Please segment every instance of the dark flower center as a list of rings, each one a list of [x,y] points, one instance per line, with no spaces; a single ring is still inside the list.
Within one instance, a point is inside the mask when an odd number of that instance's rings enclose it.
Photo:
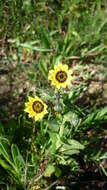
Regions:
[[[67,79],[67,73],[64,71],[60,71],[58,72],[57,72],[56,76],[56,80],[61,83],[65,82]]]
[[[43,111],[44,107],[44,105],[39,101],[35,101],[32,106],[33,110],[37,113],[41,113]]]

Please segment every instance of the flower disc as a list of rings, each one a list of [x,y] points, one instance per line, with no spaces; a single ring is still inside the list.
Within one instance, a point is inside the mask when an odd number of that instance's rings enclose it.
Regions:
[[[44,107],[44,105],[39,101],[35,101],[32,106],[32,107],[34,111],[34,112],[39,113],[41,113],[43,111]]]
[[[28,97],[29,101],[30,102],[25,103],[25,112],[29,113],[29,117],[33,117],[35,120],[36,121],[41,119],[45,116],[44,115],[48,113],[47,109],[47,105],[38,97],[36,95],[33,99],[33,97]]]
[[[66,64],[62,65],[63,64],[59,64],[55,66],[54,69],[49,71],[49,74],[48,79],[51,80],[52,85],[59,89],[62,88],[66,88],[70,83],[72,78],[71,73],[72,75],[72,70],[69,70],[67,65]]]
[[[58,83],[62,83],[66,81],[67,79],[67,73],[64,71],[60,71],[58,72],[57,72],[56,76],[56,80],[60,82]]]

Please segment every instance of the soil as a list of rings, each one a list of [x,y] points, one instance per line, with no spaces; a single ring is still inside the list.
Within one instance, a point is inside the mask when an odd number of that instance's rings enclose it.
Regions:
[[[105,176],[101,176],[101,175],[98,171],[97,173],[93,172],[85,172],[85,174],[79,178],[77,182],[72,182],[72,179],[70,183],[68,181],[68,189],[71,190],[71,189],[74,190],[106,190],[107,188],[107,178]]]
[[[12,64],[8,64],[8,62],[7,61],[3,67],[3,64],[0,65],[0,102],[0,119],[2,120],[10,118],[14,118],[18,116],[23,110],[27,92],[29,90],[32,94],[35,90],[35,80],[30,80],[29,76],[29,72],[30,74],[34,73],[34,67],[29,62],[30,57],[28,55],[28,59],[27,59],[26,55],[27,54],[23,55],[21,59],[22,65],[17,65],[17,61]],[[96,65],[92,64],[78,65],[78,63],[73,67],[74,73],[73,82],[72,80],[71,88],[75,89],[81,86],[84,90],[84,92],[81,92],[79,96],[77,98],[75,102],[79,105],[82,106],[87,106],[87,105],[91,106],[91,107],[95,105],[98,107],[102,107],[106,105],[107,103],[107,68],[103,65]],[[2,64],[2,61],[3,57],[2,57],[1,62]],[[36,65],[36,61],[35,59],[35,63]]]

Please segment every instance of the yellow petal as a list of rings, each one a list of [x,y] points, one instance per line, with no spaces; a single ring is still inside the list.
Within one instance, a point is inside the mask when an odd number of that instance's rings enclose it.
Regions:
[[[29,114],[29,116],[30,118],[35,116],[35,112],[31,111]]]
[[[49,76],[50,75],[54,74],[54,70],[50,70],[49,72]]]
[[[31,110],[31,109],[32,108],[28,107],[24,109],[24,111],[29,113]]]
[[[24,104],[26,105],[25,106],[27,107],[31,104],[28,102]]]
[[[34,98],[29,96],[28,99],[31,103],[32,102],[34,101]]]
[[[47,114],[49,112],[46,110],[44,110],[44,114]]]
[[[66,71],[67,73],[68,69],[68,65],[64,64],[63,67],[64,71]]]
[[[73,74],[73,70],[71,69],[68,71],[69,75],[72,75]]]

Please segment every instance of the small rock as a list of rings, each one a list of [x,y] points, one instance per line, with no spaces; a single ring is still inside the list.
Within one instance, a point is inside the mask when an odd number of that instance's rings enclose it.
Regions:
[[[103,98],[107,100],[107,84],[106,82],[103,86]]]
[[[95,81],[91,82],[91,84],[89,86],[89,91],[88,89],[89,94],[90,94],[93,95],[91,94],[101,93],[102,91],[102,84],[99,82],[93,82]]]

